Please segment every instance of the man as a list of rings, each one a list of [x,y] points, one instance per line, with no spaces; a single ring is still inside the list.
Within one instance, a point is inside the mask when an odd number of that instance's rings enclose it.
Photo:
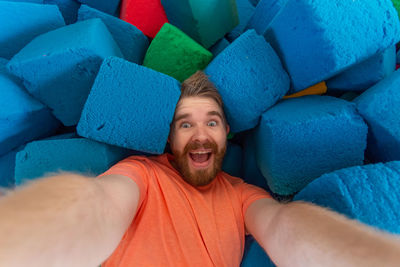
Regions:
[[[274,200],[263,190],[221,172],[221,165],[226,147],[226,136],[229,130],[223,111],[222,102],[216,90],[203,73],[198,72],[182,84],[182,94],[177,106],[168,139],[173,155],[167,154],[149,158],[134,156],[127,158],[114,166],[99,178],[93,179],[72,174],[62,174],[41,179],[17,190],[0,199],[0,266],[95,266],[103,261],[105,266],[239,266],[243,254],[245,233],[251,233],[279,266],[398,266],[400,262],[400,241],[395,237],[375,230],[330,211],[310,204],[297,202],[280,204]]]

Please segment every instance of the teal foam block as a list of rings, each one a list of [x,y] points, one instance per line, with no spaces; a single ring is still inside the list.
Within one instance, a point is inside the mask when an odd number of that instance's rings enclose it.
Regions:
[[[66,26],[37,37],[12,58],[8,64],[10,72],[22,79],[26,88],[32,95],[51,108],[54,115],[66,126],[72,126],[77,124],[84,104],[99,68],[104,58],[108,56],[122,56],[119,48],[103,22],[99,19],[91,19]]]
[[[211,47],[210,46],[209,50],[213,55],[215,57],[220,53],[227,47],[231,44],[230,43],[226,38],[223,38],[218,41]]]
[[[222,170],[232,176],[238,177],[242,177],[242,149],[240,145],[230,142],[227,143],[227,148],[225,156],[223,162],[222,166]]]
[[[355,104],[344,100],[328,96],[306,96],[302,97],[284,100],[265,112],[256,131],[256,153],[257,163],[271,190],[280,195],[290,195],[299,191],[314,179],[325,173],[343,168],[362,164],[367,140],[367,126],[356,110]]]
[[[171,77],[142,66],[115,57],[111,57],[104,60],[84,108],[77,129],[79,135],[106,143],[144,152],[159,154],[163,153],[169,133],[169,128],[172,121],[176,105],[180,96],[180,85],[178,81]]]
[[[77,21],[77,17],[79,6],[80,8],[80,3],[74,0],[44,0],[44,4],[50,4],[57,5],[63,16],[66,24],[72,24],[76,22]]]
[[[239,19],[239,23],[233,30],[226,34],[226,38],[231,42],[233,41],[241,35],[245,30],[248,23],[254,12],[255,8],[250,2],[249,0],[236,0],[236,4],[238,12]]]
[[[170,24],[176,26],[207,49],[233,29],[238,25],[239,21],[236,5],[236,0],[160,0],[163,6]]]
[[[325,174],[311,183],[295,196],[295,200],[301,200],[314,203],[318,205],[330,208],[349,217],[360,221],[364,223],[392,233],[400,234],[400,209],[398,208],[400,205],[400,162],[393,161],[385,164],[380,163],[354,167],[340,170],[331,173]]]
[[[396,65],[396,47],[392,46],[383,52],[373,56],[366,60],[353,66],[341,73],[330,79],[326,83],[328,89],[342,90],[349,91],[363,91],[369,88],[381,80],[385,78],[395,71]]]
[[[97,10],[86,5],[82,5],[79,10],[78,15],[78,21],[80,21],[95,18],[100,18],[104,23],[107,27],[116,42],[120,48],[123,55],[126,60],[139,64],[142,64],[144,56],[146,52],[149,45],[149,41],[147,37],[138,29],[135,26],[120,19]]]
[[[225,112],[232,132],[235,133],[253,128],[258,124],[260,116],[263,112],[277,102],[289,89],[289,78],[275,52],[262,36],[258,35],[254,30],[249,30],[238,38],[218,55],[212,61],[207,67],[205,71],[209,78],[217,87],[223,99]]]
[[[334,0],[330,1],[322,0],[300,0],[296,1],[288,1],[280,10],[270,24],[264,35],[266,39],[277,52],[290,76],[292,83],[293,93],[335,76],[338,73],[355,64],[363,61],[378,53],[396,44],[400,39],[400,21],[391,0],[350,1]]]
[[[400,71],[397,70],[387,78],[382,80],[359,96],[354,101],[357,105],[358,112],[362,115],[369,127],[368,138],[367,155],[369,159],[375,162],[400,160],[400,75]]]
[[[91,140],[83,138],[75,138],[71,139],[59,139],[35,141],[26,145],[24,149],[17,153],[15,167],[15,184],[19,185],[23,184],[25,180],[30,180],[41,177],[47,174],[62,171],[68,171],[81,173],[85,175],[94,176],[101,174],[117,162],[122,159],[130,155],[129,151],[125,149],[101,143]]]
[[[276,266],[271,260],[264,250],[257,242],[252,236],[246,236],[245,252],[240,266],[243,267],[274,267]]]
[[[60,124],[52,115],[50,110],[38,101],[28,94],[19,80],[8,72],[5,66],[9,60],[0,58],[0,145],[0,156],[23,144],[32,140],[50,135],[54,133],[59,128]]]
[[[76,0],[79,2],[83,4],[85,4],[108,14],[113,15],[118,11],[119,5],[121,0]]]
[[[9,188],[13,188],[15,185],[14,173],[15,167],[15,158],[18,151],[17,150],[13,150],[2,156],[0,156],[0,188],[2,187]]]
[[[0,1],[0,16],[1,20],[0,27],[0,57],[10,59],[28,43],[37,36],[65,25],[64,20],[57,6],[47,5],[32,3],[16,2]]]

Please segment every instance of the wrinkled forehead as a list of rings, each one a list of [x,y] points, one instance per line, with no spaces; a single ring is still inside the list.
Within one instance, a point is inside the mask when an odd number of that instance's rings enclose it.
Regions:
[[[178,118],[183,114],[198,112],[200,110],[206,112],[214,111],[220,113],[220,114],[224,121],[225,119],[224,113],[220,105],[213,99],[209,97],[195,97],[191,96],[189,97],[185,97],[179,100],[176,107],[174,116],[173,121],[174,121]]]

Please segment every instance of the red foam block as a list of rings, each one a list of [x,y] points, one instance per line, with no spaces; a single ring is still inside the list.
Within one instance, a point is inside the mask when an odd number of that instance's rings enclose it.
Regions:
[[[158,32],[164,23],[168,22],[166,14],[160,0],[122,0],[120,16],[121,19],[135,26],[143,32],[147,36],[153,38]]]

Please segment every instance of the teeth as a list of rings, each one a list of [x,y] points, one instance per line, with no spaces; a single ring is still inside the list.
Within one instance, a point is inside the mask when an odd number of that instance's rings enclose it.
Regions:
[[[200,151],[198,152],[190,152],[193,154],[205,154],[210,153],[205,151]]]

